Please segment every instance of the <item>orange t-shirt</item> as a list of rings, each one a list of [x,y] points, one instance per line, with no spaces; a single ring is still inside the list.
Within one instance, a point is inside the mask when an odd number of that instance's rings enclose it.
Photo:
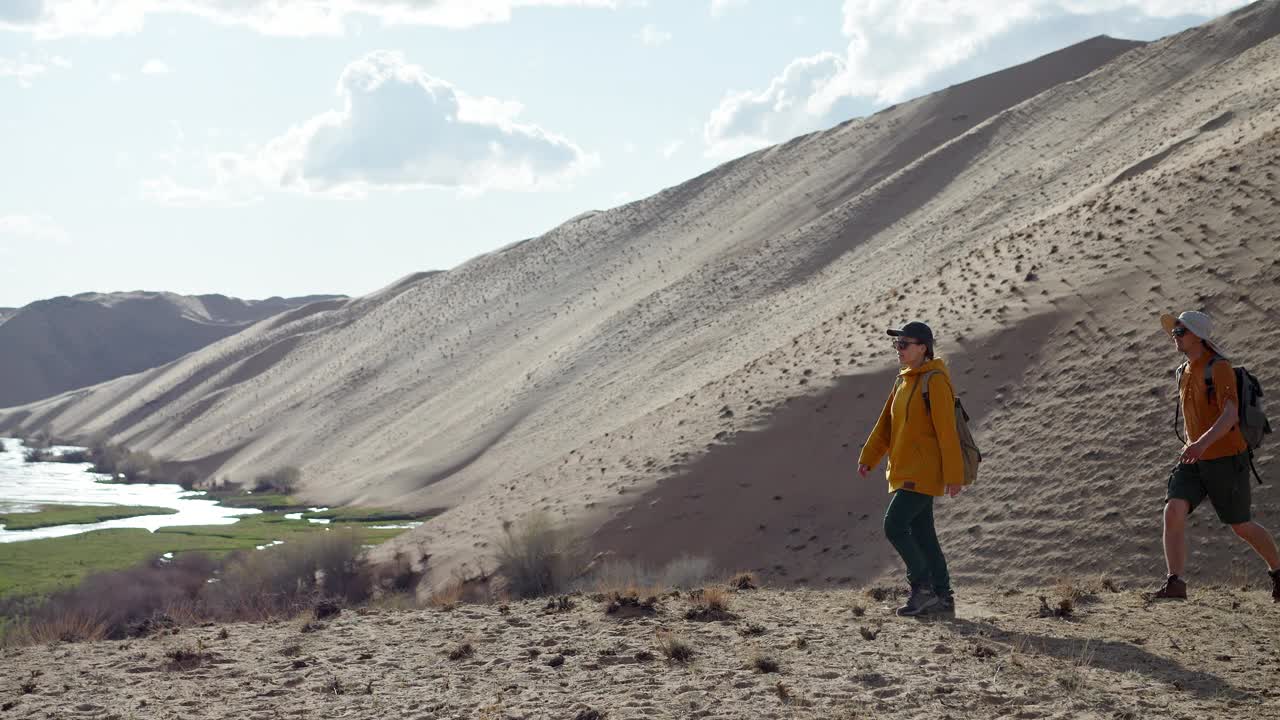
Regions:
[[[1220,358],[1213,364],[1212,373],[1214,389],[1211,397],[1208,393],[1204,377],[1204,367],[1215,356],[1206,352],[1183,371],[1179,392],[1184,418],[1184,427],[1188,442],[1193,442],[1207,432],[1218,420],[1227,401],[1239,402],[1234,370],[1228,361]],[[1206,449],[1200,459],[1207,460],[1233,456],[1247,451],[1248,446],[1237,424]]]

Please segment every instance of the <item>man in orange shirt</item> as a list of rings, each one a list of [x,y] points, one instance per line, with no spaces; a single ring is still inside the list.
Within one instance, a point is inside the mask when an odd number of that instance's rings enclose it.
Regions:
[[[1186,518],[1205,498],[1209,498],[1220,520],[1251,546],[1268,565],[1273,585],[1273,601],[1280,602],[1280,552],[1272,535],[1251,518],[1251,508],[1248,446],[1238,426],[1238,390],[1233,367],[1212,339],[1212,320],[1205,313],[1190,311],[1176,317],[1166,314],[1160,319],[1164,328],[1172,337],[1177,350],[1186,356],[1187,361],[1179,373],[1179,402],[1183,417],[1186,441],[1178,463],[1170,473],[1164,513],[1164,543],[1168,574],[1165,584],[1153,594],[1155,598],[1183,599],[1187,597],[1185,582],[1182,578],[1187,558]]]

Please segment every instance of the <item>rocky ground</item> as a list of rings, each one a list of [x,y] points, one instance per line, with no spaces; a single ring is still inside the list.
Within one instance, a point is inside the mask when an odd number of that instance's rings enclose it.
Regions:
[[[336,617],[181,629],[143,639],[11,648],[0,654],[0,718],[445,718],[959,718],[992,717],[1041,718],[1280,718],[1280,609],[1260,589],[1196,588],[1187,603],[1149,603],[1142,593],[1097,580],[1038,590],[964,588],[955,619],[912,620],[894,616],[895,598],[882,591],[748,590],[725,593],[727,620],[687,620],[686,613],[708,604],[686,594],[660,596],[651,616],[636,607],[609,615],[604,595],[576,595],[563,602],[532,601],[495,605],[344,611]],[[683,662],[667,657],[682,642],[692,654]]]

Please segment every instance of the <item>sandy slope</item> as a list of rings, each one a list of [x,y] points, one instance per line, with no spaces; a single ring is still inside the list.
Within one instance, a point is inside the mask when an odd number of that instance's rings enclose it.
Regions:
[[[280,316],[165,367],[0,415],[0,429],[48,427],[63,434],[106,430],[128,443],[235,478],[281,463],[303,467],[307,494],[321,502],[377,502],[452,509],[404,539],[432,554],[433,580],[447,579],[463,563],[484,563],[502,522],[541,508],[589,536],[593,547],[660,563],[676,553],[709,554],[724,568],[754,568],[773,581],[857,582],[894,565],[877,530],[884,482],[854,483],[855,454],[886,394],[893,363],[882,328],[918,318],[933,323],[989,454],[979,488],[942,508],[942,531],[960,580],[1038,582],[1103,563],[1124,578],[1159,575],[1158,510],[1176,443],[1168,426],[1174,358],[1155,318],[1167,309],[1200,306],[1220,317],[1228,347],[1238,349],[1270,387],[1280,387],[1280,373],[1266,364],[1278,339],[1280,133],[1280,4],[1272,0],[1147,46],[1099,38],[1046,58],[744,157],[646,200],[593,214],[445,273],[413,276],[365,299]],[[1205,575],[1258,574],[1244,551],[1199,513],[1194,566]],[[1259,516],[1274,525],[1280,498],[1273,487],[1257,491]],[[1274,479],[1280,468],[1268,451],[1258,468]]]
[[[171,293],[130,292],[126,293],[90,293],[39,301],[17,309],[0,309],[0,406],[14,406],[161,365],[241,330],[259,320],[313,302],[332,299],[336,296],[242,300],[219,295],[184,296]]]
[[[659,616],[620,621],[605,615],[600,604],[582,596],[568,612],[549,613],[537,602],[511,604],[505,615],[498,606],[462,606],[455,610],[347,612],[302,632],[302,622],[195,628],[133,641],[41,646],[0,651],[0,717],[59,718],[239,718],[251,720],[285,717],[454,719],[822,718],[1071,718],[1280,718],[1280,691],[1273,682],[1280,665],[1280,640],[1269,600],[1257,591],[1212,590],[1183,605],[1149,605],[1137,593],[1100,591],[1069,619],[1037,617],[1041,594],[1056,605],[1053,591],[971,590],[954,620],[917,621],[892,616],[892,599],[877,601],[862,592],[759,590],[732,595],[730,609],[738,620],[706,623],[684,620],[688,599],[665,597]],[[689,664],[668,663],[657,644],[659,630],[684,638],[695,651]],[[203,653],[190,667],[173,666],[166,655],[179,648]],[[761,674],[749,664],[758,655],[777,661],[780,673]],[[473,655],[450,661],[448,653],[469,642]]]

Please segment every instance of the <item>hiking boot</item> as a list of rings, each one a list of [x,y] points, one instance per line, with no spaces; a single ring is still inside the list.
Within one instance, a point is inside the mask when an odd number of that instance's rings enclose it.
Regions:
[[[936,607],[931,610],[931,614],[947,615],[954,616],[955,612],[955,604],[954,593],[950,591],[939,593],[935,590],[935,595],[938,601]]]
[[[926,587],[912,585],[906,604],[896,610],[897,616],[913,617],[925,614],[939,606],[939,600],[932,590]]]
[[[1182,579],[1175,575],[1169,575],[1162,587],[1150,595],[1154,599],[1174,599],[1183,600],[1187,599],[1186,584]]]
[[[1272,596],[1274,603],[1280,603],[1280,568],[1279,568],[1269,573],[1271,577],[1273,585]]]

